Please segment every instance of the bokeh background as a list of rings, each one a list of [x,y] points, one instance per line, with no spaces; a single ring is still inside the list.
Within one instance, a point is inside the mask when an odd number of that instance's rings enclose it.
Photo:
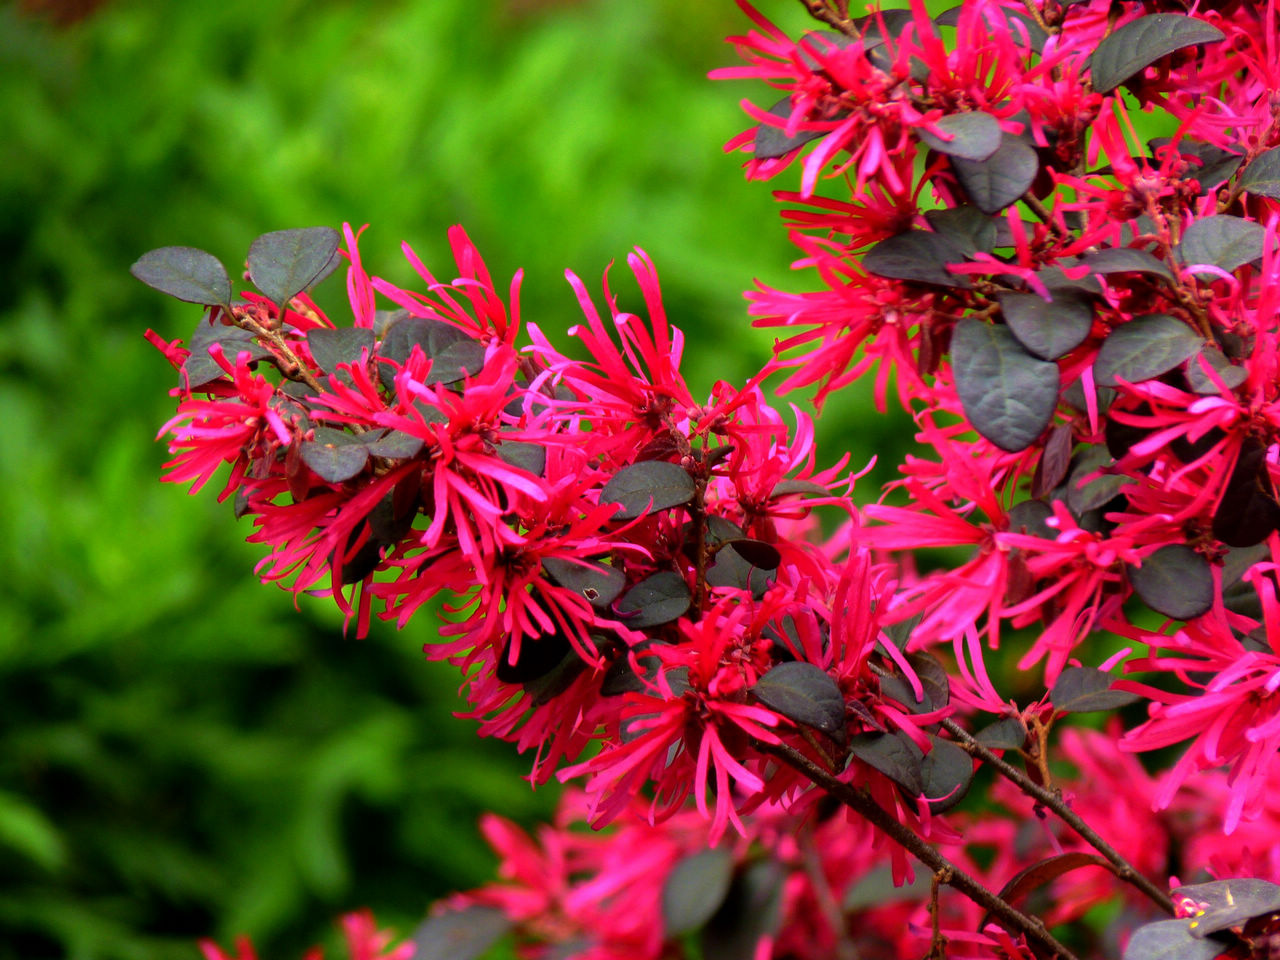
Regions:
[[[234,267],[257,234],[287,227],[370,223],[361,251],[374,272],[410,284],[398,244],[407,239],[440,276],[453,277],[443,237],[449,224],[464,223],[501,280],[524,266],[523,315],[559,332],[578,316],[562,270],[571,267],[595,286],[606,263],[640,244],[658,263],[672,319],[689,333],[686,372],[696,392],[751,374],[767,356],[771,336],[748,328],[741,291],[754,281],[799,286],[768,184],[747,184],[721,144],[745,125],[737,100],[773,98],[748,84],[708,82],[706,70],[733,60],[722,38],[749,25],[730,1],[547,2],[531,0],[221,0],[212,4],[156,0],[32,0],[0,4],[0,960],[54,957],[148,960],[196,958],[195,937],[252,933],[264,958],[296,958],[307,945],[334,942],[333,916],[362,904],[407,933],[437,896],[485,882],[495,865],[476,830],[478,812],[491,808],[530,826],[550,814],[556,792],[522,782],[528,763],[505,744],[477,742],[472,722],[457,719],[456,677],[421,658],[429,623],[398,634],[383,624],[362,642],[344,636],[334,611],[258,584],[250,571],[258,555],[226,506],[157,482],[165,451],[152,438],[171,411],[172,370],[141,338],[148,326],[170,338],[189,335],[199,313],[138,285],[127,268],[143,251],[163,245],[199,245]],[[832,400],[823,419],[824,465],[851,448],[855,464],[904,440],[902,422],[864,421],[866,394]],[[760,7],[788,26],[805,22],[794,0],[762,0]],[[342,282],[331,279],[317,298],[341,318]]]

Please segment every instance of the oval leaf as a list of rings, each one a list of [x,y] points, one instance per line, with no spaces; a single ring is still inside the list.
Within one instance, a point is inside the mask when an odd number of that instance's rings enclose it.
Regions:
[[[732,853],[724,849],[707,849],[680,860],[667,877],[662,890],[662,915],[666,937],[673,938],[698,930],[715,914],[724,901],[729,890],[733,869]]]
[[[1105,505],[1121,492],[1122,488],[1133,481],[1123,475],[1107,473],[1104,469],[1114,466],[1114,462],[1108,450],[1101,446],[1092,446],[1085,449],[1077,459],[1067,484],[1066,495],[1067,507],[1078,517]],[[1105,471],[1089,480],[1085,480],[1100,469]]]
[[[863,267],[879,276],[940,286],[968,288],[971,282],[962,274],[952,274],[945,269],[948,264],[963,262],[966,258],[963,250],[942,234],[912,229],[885,239],[867,251],[862,260]]]
[[[736,552],[745,560],[754,567],[769,570],[777,569],[781,562],[781,555],[777,548],[767,542],[748,538],[728,541]]]
[[[682,576],[672,571],[661,571],[644,579],[629,589],[616,604],[615,611],[628,627],[636,629],[658,626],[674,621],[686,613],[692,603],[692,596],[687,584]]]
[[[994,214],[1018,200],[1031,186],[1039,170],[1039,159],[1034,149],[1016,137],[1002,133],[1000,146],[985,159],[975,160],[953,157],[952,165],[957,177],[974,204],[985,213]]]
[[[945,115],[933,125],[943,134],[943,137],[922,129],[917,131],[920,139],[935,151],[968,160],[981,161],[991,156],[1001,144],[1002,132],[998,123],[991,115],[978,111]]]
[[[511,441],[507,440],[500,443],[497,447],[496,452],[499,458],[509,465],[522,469],[535,476],[543,476],[546,468],[546,448],[540,444],[520,441]]]
[[[1024,747],[1027,737],[1026,726],[1018,716],[999,719],[978,732],[975,739],[983,746],[992,750],[1020,750]]]
[[[160,248],[143,254],[130,268],[130,273],[143,283],[180,301],[212,306],[228,304],[232,295],[227,271],[216,257],[198,248],[176,246]]]
[[[472,906],[459,911],[453,911],[429,918],[416,929],[412,940],[416,948],[412,956],[416,960],[475,960],[485,954],[494,943],[511,930],[514,924],[501,909],[484,906]]]
[[[1280,506],[1277,502],[1266,463],[1266,448],[1256,441],[1247,441],[1238,458],[1213,518],[1212,530],[1214,537],[1231,547],[1250,547],[1266,539],[1273,530],[1280,529]]]
[[[579,561],[562,557],[548,557],[542,561],[543,568],[556,583],[584,597],[592,606],[604,610],[620,595],[626,584],[626,579],[621,570],[595,561]]]
[[[1222,41],[1225,36],[1219,29],[1204,21],[1180,14],[1160,13],[1140,17],[1126,24],[1102,40],[1089,59],[1094,89],[1106,94],[1146,67],[1172,52],[1194,44]]]
[[[808,142],[822,137],[830,131],[806,129],[798,130],[794,136],[787,136],[783,127],[763,122],[756,127],[752,155],[757,159],[770,159],[784,156]],[[785,124],[792,114],[791,98],[788,96],[774,104],[767,112],[771,115],[777,117]]]
[[[201,320],[194,331],[189,343],[190,354],[184,362],[182,370],[189,386],[194,389],[226,375],[224,369],[209,355],[209,347],[216,342],[220,345],[226,359],[234,364],[241,352],[248,352],[253,360],[267,359],[273,356],[269,349],[259,344],[249,332],[238,328]]]
[[[974,778],[974,763],[969,754],[954,742],[931,736],[932,748],[924,758],[921,767],[923,792],[932,813],[942,813],[958,804],[965,796]]]
[[[1252,194],[1280,200],[1280,146],[1263,152],[1254,158],[1241,174],[1237,182],[1237,187]]]
[[[1144,559],[1140,567],[1129,567],[1129,580],[1135,591],[1150,608],[1172,619],[1188,620],[1203,614],[1211,608],[1214,594],[1211,567],[1207,560],[1192,548],[1183,544],[1173,544],[1161,548]]]
[[[365,328],[346,327],[334,329],[319,328],[308,331],[306,335],[308,347],[316,364],[327,373],[334,373],[339,363],[354,364],[359,362],[363,351],[367,350],[372,354],[374,339],[372,330]]]
[[[511,662],[511,641],[506,642],[494,675],[502,682],[512,684],[528,684],[554,671],[572,651],[569,641],[557,632],[534,637],[526,636],[522,637],[518,656],[515,662]]]
[[[1122,956],[1122,960],[1212,960],[1225,954],[1229,948],[1229,944],[1216,941],[1194,938],[1189,925],[1194,921],[1187,919],[1173,919],[1146,924],[1137,928],[1131,936]]]
[[[1190,928],[1193,937],[1202,938],[1215,932],[1242,925],[1255,918],[1280,912],[1280,886],[1260,879],[1252,878],[1234,878],[1181,887],[1173,891],[1176,896],[1186,896],[1207,907],[1191,921]]]
[[[1116,273],[1136,272],[1154,275],[1173,281],[1175,277],[1167,264],[1146,251],[1124,247],[1104,249],[1081,258],[1081,262],[1088,266],[1094,273],[1105,275]]]
[[[1187,362],[1187,380],[1192,392],[1202,395],[1218,395],[1220,390],[1205,368],[1206,364],[1214,373],[1219,381],[1229,390],[1236,388],[1247,379],[1248,371],[1245,367],[1233,365],[1220,350],[1207,346]]]
[[[1087,297],[1064,290],[1056,290],[1052,301],[1047,301],[1035,293],[1002,292],[997,295],[1006,324],[1017,339],[1030,353],[1045,360],[1055,360],[1072,351],[1088,337],[1093,325],[1093,305]]]
[[[697,492],[694,481],[685,469],[676,464],[664,461],[643,461],[620,469],[601,490],[600,499],[602,503],[615,503],[622,506],[613,519],[625,520],[636,518],[646,513],[688,504]]]
[[[1063,669],[1050,692],[1050,701],[1057,710],[1070,713],[1080,713],[1116,709],[1136,701],[1139,696],[1129,692],[1110,689],[1112,677],[1104,671],[1095,668],[1070,666]]]
[[[706,583],[711,586],[750,590],[755,597],[761,597],[770,584],[776,580],[776,573],[753,564],[736,551],[733,541],[722,545],[715,554],[715,562],[707,572]]]
[[[1184,232],[1176,252],[1184,264],[1207,264],[1219,267],[1229,273],[1262,256],[1264,248],[1265,228],[1259,223],[1224,214],[1202,218],[1191,223]],[[1195,274],[1198,278],[1217,279],[1216,275],[1204,272]]]
[[[1200,350],[1203,344],[1200,336],[1180,320],[1164,313],[1140,317],[1114,329],[1103,343],[1094,364],[1095,381],[1100,386],[1117,386],[1120,380],[1135,384],[1157,377],[1184,362]]]
[[[976,431],[1006,452],[1018,452],[1030,446],[1041,434],[1051,419],[1058,400],[1059,374],[1057,365],[1034,357],[1027,353],[1007,328],[964,318],[958,322],[953,333],[951,349],[956,388],[966,415]]]
[[[777,665],[757,681],[751,691],[759,700],[771,709],[796,723],[833,735],[844,729],[846,712],[843,695],[836,681],[825,671],[814,664],[798,661],[789,661]]]
[[[884,734],[878,733],[862,733],[850,738],[849,752],[898,784],[913,798],[923,795],[923,780],[921,774],[923,755],[919,747],[901,732]]]
[[[257,288],[278,305],[283,305],[291,298],[304,290],[327,271],[342,239],[338,231],[330,227],[312,227],[270,232],[255,239],[251,245],[247,261],[250,278]]]
[[[357,475],[362,471],[368,459],[368,449],[360,444],[337,444],[315,441],[304,441],[300,448],[302,459],[316,474],[329,483],[340,483]]]
[[[918,699],[909,680],[896,674],[887,674],[880,678],[880,693],[898,702],[915,714],[929,713],[947,706],[949,702],[949,682],[945,669],[937,658],[925,651],[907,655],[907,660],[920,682],[923,699]]]
[[[371,455],[391,459],[407,459],[416,456],[423,448],[425,444],[422,438],[397,430],[390,430],[374,439],[366,441],[365,445]]]

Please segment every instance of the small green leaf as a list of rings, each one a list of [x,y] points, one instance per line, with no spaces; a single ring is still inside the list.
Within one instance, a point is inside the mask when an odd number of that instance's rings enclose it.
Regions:
[[[250,279],[274,303],[282,305],[315,282],[331,269],[330,265],[341,241],[339,232],[329,227],[312,227],[269,232],[255,239],[251,245],[247,260]]]
[[[1102,93],[1109,92],[1149,65],[1172,52],[1196,44],[1222,41],[1225,35],[1219,29],[1204,21],[1180,14],[1160,13],[1140,17],[1124,25],[1102,40],[1089,58],[1094,89]]]
[[[975,162],[985,160],[1000,147],[1002,132],[998,123],[991,115],[984,112],[974,111],[944,116],[933,125],[946,136],[946,139],[923,129],[917,131],[919,138],[935,151]]]
[[[751,689],[757,699],[771,709],[798,724],[816,729],[829,735],[835,735],[844,730],[846,714],[844,699],[837,682],[823,669],[813,664],[800,661],[787,661],[777,665],[763,675]]]
[[[1094,273],[1106,275],[1117,273],[1137,272],[1155,275],[1170,281],[1175,280],[1174,275],[1167,264],[1146,251],[1125,247],[1113,247],[1104,249],[1081,258],[1081,262],[1088,266]]]
[[[489,948],[512,929],[514,924],[501,909],[484,906],[472,906],[461,910],[444,913],[429,918],[418,927],[413,936],[414,947],[413,960],[476,960],[487,952]]]
[[[548,557],[542,561],[543,568],[557,584],[580,595],[590,602],[592,606],[602,610],[607,609],[622,592],[626,584],[626,578],[622,571],[596,561],[577,561],[562,557]]]
[[[658,626],[675,621],[687,612],[692,602],[692,595],[686,582],[680,574],[672,571],[659,571],[636,584],[625,593],[615,606],[615,610],[621,620],[630,628],[639,629]]]
[[[700,929],[720,908],[729,891],[734,866],[732,854],[727,849],[716,848],[704,850],[686,857],[676,864],[664,882],[661,901],[664,931],[667,938],[674,938]]]
[[[1155,922],[1139,926],[1132,934],[1122,956],[1122,960],[1213,960],[1224,955],[1229,950],[1229,944],[1213,940],[1197,939],[1191,934],[1191,919],[1175,919]]]
[[[130,268],[130,273],[144,284],[184,302],[213,306],[228,304],[232,295],[227,271],[216,257],[198,248],[176,246],[156,249],[143,254]]]
[[[599,495],[601,503],[618,503],[622,508],[613,515],[616,520],[634,519],[646,513],[668,509],[689,503],[696,494],[696,483],[686,470],[677,464],[664,461],[643,461],[621,468],[606,484]]]
[[[973,760],[967,752],[955,743],[931,735],[932,749],[925,755],[921,765],[921,776],[923,784],[923,793],[932,813],[941,813],[950,809],[963,800],[973,780],[974,774]]]
[[[1136,701],[1139,697],[1133,693],[1111,689],[1112,676],[1097,668],[1068,666],[1061,671],[1050,692],[1050,701],[1057,710],[1067,713],[1080,713],[1116,709]]]
[[[1168,314],[1153,314],[1137,318],[1114,329],[1100,347],[1094,366],[1095,380],[1099,386],[1117,386],[1121,380],[1135,384],[1157,377],[1184,362],[1200,350],[1203,345],[1202,338],[1185,323]]]
[[[1151,609],[1173,619],[1188,620],[1206,613],[1212,606],[1214,594],[1213,581],[1210,564],[1203,556],[1185,544],[1173,544],[1162,547],[1145,558],[1139,567],[1129,566],[1129,579],[1134,590]]]
[[[1237,187],[1254,195],[1267,197],[1273,199],[1280,199],[1280,146],[1265,151],[1254,158],[1244,170],[1237,182]]]
[[[1039,159],[1034,149],[1018,138],[1008,134],[1002,134],[1000,146],[985,159],[975,160],[953,157],[952,165],[957,177],[974,204],[985,213],[994,214],[1018,200],[1031,186],[1039,170]]]
[[[1177,248],[1178,257],[1185,265],[1206,264],[1216,266],[1229,273],[1263,255],[1265,230],[1261,224],[1234,216],[1222,214],[1193,221],[1183,233],[1181,242]],[[1203,272],[1195,274],[1199,278],[1211,280],[1218,278],[1215,274]]]
[[[1006,324],[1017,339],[1030,353],[1045,360],[1055,360],[1069,353],[1086,340],[1093,328],[1093,305],[1086,296],[1064,290],[1053,291],[1053,301],[1047,301],[1035,293],[1002,292],[997,295]]]
[[[359,362],[363,350],[367,350],[372,355],[374,343],[373,331],[365,328],[345,327],[335,329],[319,328],[308,331],[306,336],[308,347],[317,365],[327,373],[334,374],[339,363],[354,364]]]
[[[956,388],[966,416],[980,434],[1006,452],[1018,452],[1028,447],[1041,435],[1051,419],[1058,400],[1059,372],[1056,364],[1039,359],[1027,353],[1007,328],[964,318],[957,323],[952,337],[951,352]]]
[[[883,240],[866,252],[862,259],[863,266],[870,272],[883,277],[948,287],[970,288],[970,281],[962,274],[952,274],[945,269],[948,264],[961,263],[967,260],[964,251],[944,235],[912,229]]]

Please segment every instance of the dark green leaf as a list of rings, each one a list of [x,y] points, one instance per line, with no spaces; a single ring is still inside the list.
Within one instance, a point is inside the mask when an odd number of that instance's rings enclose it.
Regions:
[[[850,738],[850,753],[903,787],[911,797],[920,797],[924,790],[921,768],[923,757],[922,751],[904,734],[899,731],[892,733],[861,733]]]
[[[766,706],[796,723],[816,729],[829,735],[835,735],[844,729],[846,715],[844,699],[837,682],[823,669],[813,664],[799,661],[789,661],[777,665],[757,681],[750,691]]]
[[[704,929],[702,939],[702,960],[755,960],[761,939],[776,932],[781,922],[783,885],[787,875],[782,867],[773,859],[763,859],[752,863],[734,877],[723,903]]]
[[[1185,323],[1167,314],[1156,314],[1139,317],[1114,329],[1101,346],[1094,364],[1095,382],[1101,386],[1116,386],[1121,380],[1135,384],[1154,378],[1178,366],[1200,350],[1203,345],[1202,338]]]
[[[1214,516],[1212,530],[1214,537],[1231,547],[1249,547],[1261,542],[1273,531],[1280,528],[1280,507],[1277,503],[1266,462],[1266,448],[1258,441],[1248,441],[1241,451]]]
[[[695,853],[677,862],[664,883],[662,894],[662,914],[666,938],[673,938],[698,930],[716,913],[724,901],[729,890],[734,866],[732,854],[727,849],[715,848]]]
[[[542,564],[544,570],[557,584],[582,596],[598,609],[605,610],[621,594],[627,581],[621,570],[592,560],[579,562],[564,557],[547,557]]]
[[[739,555],[750,564],[755,567],[768,570],[775,570],[781,562],[781,555],[776,547],[766,542],[753,539],[745,538],[728,541]]]
[[[1009,532],[1026,534],[1052,540],[1056,539],[1058,532],[1044,522],[1053,515],[1052,508],[1042,500],[1034,499],[1021,502],[1009,510]]]
[[[620,469],[603,488],[600,495],[601,503],[618,503],[622,508],[613,515],[616,520],[633,519],[647,513],[671,508],[689,503],[696,494],[696,485],[687,471],[679,465],[663,461],[643,461]]]
[[[784,156],[806,143],[824,136],[827,131],[817,131],[809,129],[801,129],[793,136],[788,137],[782,127],[762,122],[757,126],[752,154],[757,159],[768,159]],[[790,117],[793,109],[789,95],[776,103],[769,109],[768,113],[779,118],[784,124]]]
[[[1260,879],[1252,878],[1234,878],[1181,887],[1174,890],[1175,895],[1191,897],[1198,903],[1207,904],[1204,912],[1193,918],[1190,925],[1192,936],[1202,938],[1216,932],[1243,925],[1252,919],[1280,912],[1280,886]]]
[[[471,906],[459,911],[452,911],[429,918],[417,928],[412,939],[415,946],[414,960],[475,960],[485,954],[491,946],[512,929],[514,924],[501,909],[484,906]]]
[[[526,684],[545,676],[557,668],[572,649],[568,640],[557,632],[534,637],[526,636],[521,637],[519,654],[515,663],[511,662],[511,640],[506,643],[494,674],[501,682],[513,684]]]
[[[367,448],[358,442],[351,443],[345,442],[337,443],[331,438],[302,442],[300,449],[302,459],[316,474],[328,483],[340,483],[357,475],[362,471],[368,459],[369,453]],[[319,438],[323,428],[317,428],[316,433]]]
[[[1177,248],[1178,257],[1185,265],[1206,264],[1219,267],[1229,273],[1263,255],[1265,229],[1261,224],[1238,217],[1223,214],[1195,220],[1187,227]],[[1217,275],[1204,272],[1195,274],[1199,278],[1214,280]]]
[[[391,459],[408,459],[417,455],[424,447],[424,441],[419,437],[397,430],[391,430],[386,433],[369,440],[365,444],[371,455]]]
[[[952,158],[952,165],[957,177],[974,204],[985,213],[994,214],[1018,200],[1030,187],[1039,170],[1039,159],[1034,149],[1016,137],[1003,133],[999,147],[984,160],[969,160],[958,156]]]
[[[751,591],[754,596],[760,597],[771,583],[776,579],[776,574],[772,571],[755,566],[736,551],[732,543],[726,543],[715,553],[715,562],[707,573],[706,581],[708,585],[719,587],[729,587]]]
[[[920,682],[923,699],[917,699],[915,692],[907,678],[896,674],[888,674],[880,678],[881,694],[899,702],[914,714],[929,713],[947,706],[949,702],[949,681],[945,670],[936,657],[924,650],[907,655],[907,660]]]
[[[345,327],[334,329],[319,328],[308,331],[306,339],[313,358],[319,367],[327,373],[334,373],[339,363],[355,364],[359,362],[363,350],[368,350],[372,356],[374,342],[373,331],[365,328]]]
[[[692,597],[686,581],[680,574],[670,571],[661,571],[651,575],[630,588],[617,603],[615,609],[620,619],[629,627],[636,629],[658,626],[674,621],[686,613],[692,603]]]
[[[1280,200],[1280,146],[1265,151],[1254,158],[1245,169],[1237,181],[1237,187],[1255,195]]]
[[[1174,275],[1167,264],[1146,251],[1125,247],[1116,247],[1104,249],[1082,257],[1081,261],[1097,274],[1107,275],[1115,273],[1137,272],[1159,276],[1170,281],[1174,281]]]
[[[1031,354],[1046,360],[1055,360],[1072,351],[1088,337],[1093,325],[1093,305],[1086,296],[1063,290],[1054,291],[1054,299],[1048,302],[1035,293],[1002,292],[997,295],[1006,324],[1017,339]]]
[[[931,874],[927,871],[916,870],[912,881],[895,887],[892,866],[885,865],[873,869],[850,885],[841,903],[842,911],[849,913],[906,901],[914,903],[925,902],[929,896]]]
[[[906,619],[882,626],[882,631],[899,650],[904,650],[909,642],[913,633],[923,618],[923,613],[918,613]]]
[[[1122,488],[1133,481],[1126,476],[1105,472],[1115,464],[1108,450],[1101,446],[1094,445],[1086,448],[1077,459],[1067,482],[1066,501],[1072,513],[1078,517],[1105,505],[1121,492]],[[1084,479],[1100,469],[1104,471],[1088,482]]]
[[[1025,725],[1019,717],[1005,717],[994,722],[978,732],[975,739],[986,748],[993,750],[1021,750],[1026,742],[1027,733]]]
[[[1202,357],[1228,390],[1233,389],[1246,380],[1249,372],[1245,367],[1233,365],[1217,348],[1205,346],[1187,362],[1187,380],[1192,392],[1202,395],[1218,395],[1219,389],[1204,368]]]
[[[1069,423],[1062,423],[1052,428],[1032,478],[1031,495],[1036,499],[1048,496],[1065,480],[1070,467],[1075,442],[1073,426]]]
[[[534,708],[541,706],[567,690],[586,669],[586,665],[571,648],[551,670],[536,678],[526,681],[522,685],[525,692],[529,697]]]
[[[958,206],[927,211],[924,215],[932,230],[952,243],[967,257],[978,252],[990,252],[998,243],[999,226],[994,218],[970,204],[963,204]]]
[[[1188,620],[1203,614],[1211,608],[1214,594],[1213,581],[1210,564],[1203,556],[1185,544],[1171,544],[1163,547],[1146,557],[1138,567],[1129,566],[1129,577],[1131,585],[1142,600],[1155,611],[1173,619]]]
[[[862,260],[863,266],[870,272],[883,277],[949,287],[970,288],[970,281],[962,274],[951,274],[946,269],[946,265],[965,262],[965,251],[944,235],[920,230],[908,230],[882,241],[867,251]]]
[[[437,319],[405,316],[390,322],[385,331],[379,355],[400,364],[407,362],[414,346],[418,346],[433,363],[423,382],[429,385],[452,383],[479,372],[483,367],[485,352],[483,344],[452,325]],[[389,365],[382,365],[379,372],[383,385],[389,390],[394,388],[395,370]]]
[[[498,446],[496,452],[499,458],[509,465],[514,466],[536,476],[543,476],[546,465],[546,448],[540,444],[518,441],[503,441]]]
[[[790,495],[811,495],[823,497],[830,497],[831,493],[828,489],[814,482],[800,479],[785,479],[776,483],[769,495],[769,499],[776,499]]]
[[[130,273],[144,284],[184,302],[213,306],[228,304],[231,297],[230,283],[226,270],[217,258],[201,249],[188,247],[164,247],[147,252],[131,266]]]
[[[1033,357],[1024,350],[1007,328],[964,318],[956,324],[952,339],[951,350],[956,388],[966,415],[976,430],[995,445],[1008,452],[1018,452],[1029,446],[1041,435],[1051,419],[1058,400],[1059,372],[1056,364]]]
[[[304,290],[328,268],[341,240],[339,232],[327,226],[276,231],[259,236],[251,245],[247,260],[250,279],[274,303],[281,305]]]
[[[1057,710],[1070,713],[1080,713],[1116,709],[1138,700],[1138,695],[1129,692],[1110,689],[1113,677],[1097,668],[1068,666],[1059,675],[1050,692],[1050,701]]]
[[[1212,940],[1198,939],[1192,935],[1190,925],[1193,921],[1186,919],[1175,919],[1155,922],[1139,926],[1132,934],[1122,956],[1122,960],[1212,960],[1225,954],[1228,949],[1228,944]]]
[[[1002,133],[999,124],[990,114],[976,111],[953,114],[943,117],[934,124],[949,140],[920,128],[917,132],[920,139],[931,148],[939,152],[971,161],[987,160],[1000,146]]]
[[[922,761],[921,772],[923,792],[932,813],[941,813],[952,808],[964,798],[972,782],[974,774],[973,760],[965,750],[953,742],[931,736],[932,748]]]
[[[189,342],[190,354],[183,365],[182,371],[191,388],[201,386],[225,375],[225,371],[208,353],[209,347],[215,342],[221,345],[225,358],[234,365],[239,354],[247,351],[255,361],[272,357],[271,351],[257,342],[250,333],[237,327],[209,323],[203,319],[197,326]]]
[[[1204,21],[1178,14],[1159,13],[1140,17],[1124,25],[1102,40],[1089,58],[1094,88],[1101,93],[1109,92],[1146,67],[1172,52],[1196,44],[1221,41],[1225,36],[1220,30]]]

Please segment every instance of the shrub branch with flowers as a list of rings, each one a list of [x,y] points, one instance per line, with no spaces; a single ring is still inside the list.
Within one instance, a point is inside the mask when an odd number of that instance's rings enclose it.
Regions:
[[[231,465],[221,490],[267,551],[256,572],[297,592],[332,597],[361,635],[375,614],[403,628],[425,605],[443,621],[426,655],[456,665],[480,735],[504,737],[532,755],[532,780],[570,782],[557,820],[531,837],[494,814],[481,827],[503,862],[498,883],[455,897],[398,947],[362,913],[344,921],[354,957],[474,958],[508,934],[521,957],[540,958],[1153,958],[1274,957],[1280,949],[1280,242],[1280,19],[1275,1],[969,0],[934,17],[921,2],[853,17],[845,0],[803,0],[822,27],[793,39],[742,0],[753,28],[731,40],[744,63],[713,75],[764,81],[776,103],[743,103],[752,125],[727,146],[746,151],[748,179],[771,179],[799,166],[799,190],[777,193],[811,290],[751,289],[749,315],[778,334],[775,355],[751,381],[695,394],[681,376],[682,333],[666,317],[655,267],[640,250],[627,257],[644,305],[636,314],[569,274],[582,314],[571,353],[518,313],[519,274],[501,290],[460,226],[449,232],[458,278],[441,281],[404,246],[423,289],[402,290],[366,270],[351,226],[269,232],[250,246],[243,296],[213,256],[184,246],[150,251],[132,269],[143,283],[208,309],[186,345],[147,333],[180,374],[165,479],[201,488]],[[879,498],[855,495],[848,458],[819,457],[808,414],[781,415],[763,389],[778,374],[780,391],[815,386],[817,408],[858,377],[872,377],[881,410],[894,398],[915,418],[917,447]],[[336,325],[305,293],[344,262],[353,321]],[[1000,691],[990,654],[1003,646],[1042,693],[1020,701]],[[1140,141],[1133,111],[1165,117],[1173,136]],[[969,558],[940,567],[920,550],[964,547]],[[1082,712],[1106,715],[1092,727],[1063,721]]]

